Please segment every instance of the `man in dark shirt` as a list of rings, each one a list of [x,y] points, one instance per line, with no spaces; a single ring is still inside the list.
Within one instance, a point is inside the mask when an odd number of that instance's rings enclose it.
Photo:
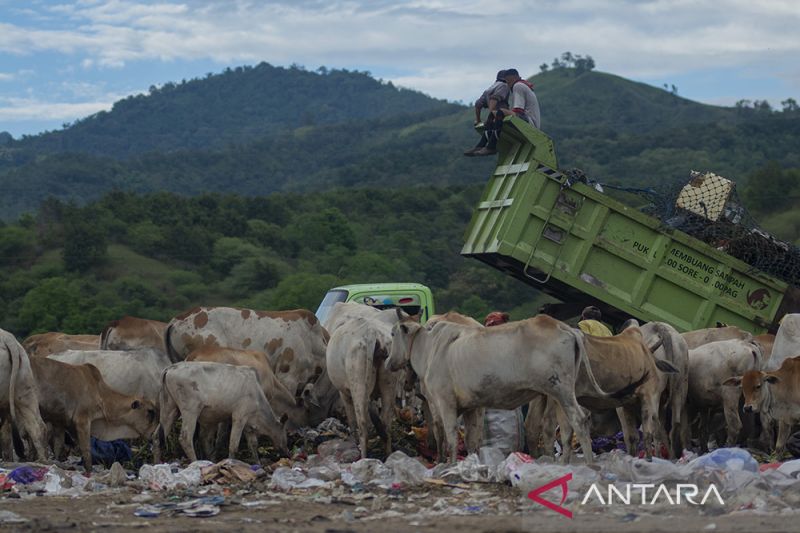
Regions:
[[[497,73],[496,80],[476,101],[474,105],[475,113],[475,126],[481,123],[481,112],[486,107],[489,111],[485,124],[485,130],[476,146],[464,152],[464,156],[473,156],[490,142],[491,138],[498,133],[493,126],[496,119],[495,111],[508,106],[508,96],[510,92],[510,88],[504,78],[506,72],[502,70]]]

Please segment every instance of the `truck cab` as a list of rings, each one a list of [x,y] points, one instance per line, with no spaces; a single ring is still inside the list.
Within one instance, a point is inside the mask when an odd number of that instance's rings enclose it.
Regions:
[[[371,306],[378,309],[399,308],[412,315],[420,313],[420,323],[424,324],[435,312],[433,297],[431,291],[427,286],[416,283],[376,283],[374,284],[356,284],[337,287],[330,289],[323,299],[315,313],[320,322],[324,323],[333,306],[339,302],[354,302]]]

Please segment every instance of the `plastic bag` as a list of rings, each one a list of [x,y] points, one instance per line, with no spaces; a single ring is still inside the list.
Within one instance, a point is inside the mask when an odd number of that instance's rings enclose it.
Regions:
[[[378,459],[367,459],[361,459],[351,464],[349,468],[349,472],[342,472],[342,480],[349,485],[353,485],[360,483],[367,485],[373,485],[388,489],[394,481],[393,471]],[[347,473],[351,474],[348,476],[344,475]]]
[[[314,478],[308,478],[299,468],[280,467],[273,472],[269,488],[287,491],[296,488],[302,489],[328,486],[327,482]]]
[[[519,408],[512,410],[504,410],[486,409],[484,417],[483,443],[488,447],[498,448],[504,456],[509,453],[522,450],[525,444],[524,427],[524,421],[521,409]]]
[[[412,485],[422,483],[426,477],[429,477],[429,472],[427,468],[416,459],[410,457],[401,451],[395,451],[386,459],[385,464],[393,472],[394,478],[394,482]]]
[[[331,458],[338,463],[351,463],[358,460],[361,456],[360,452],[355,442],[351,440],[333,439],[319,444],[317,451],[322,458]]]
[[[740,448],[719,448],[708,454],[699,457],[687,464],[695,470],[699,468],[722,469],[729,471],[737,471],[744,470],[752,472],[758,472],[758,464],[748,451]]]
[[[180,486],[189,487],[201,485],[202,476],[201,469],[215,464],[209,461],[199,460],[190,464],[187,468],[174,472],[171,465],[165,464],[150,465],[146,464],[141,467],[139,471],[139,479],[148,484],[148,486],[154,490],[158,490],[171,489]]]

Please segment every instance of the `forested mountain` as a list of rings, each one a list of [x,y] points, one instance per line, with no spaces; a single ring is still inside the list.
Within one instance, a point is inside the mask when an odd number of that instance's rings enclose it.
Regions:
[[[21,336],[48,330],[95,334],[109,321],[128,314],[163,320],[197,304],[239,305],[267,309],[314,308],[329,287],[350,282],[418,281],[433,288],[439,310],[455,309],[478,318],[493,309],[510,310],[515,320],[535,313],[544,297],[526,285],[459,254],[464,231],[495,158],[464,158],[461,151],[475,143],[471,109],[384,84],[363,73],[276,68],[264,64],[167,86],[118,102],[113,110],[81,120],[63,130],[17,140],[0,134],[0,210],[0,303],[0,327]],[[559,68],[532,77],[541,104],[544,130],[554,138],[561,167],[577,166],[599,181],[629,185],[679,183],[691,169],[715,171],[738,181],[740,196],[768,231],[800,245],[800,115],[795,108],[776,113],[762,107],[721,108],[692,102],[669,92],[608,74]]]
[[[241,67],[218,74],[152,89],[149,95],[132,96],[116,103],[112,110],[88,117],[62,130],[0,144],[0,182],[6,192],[0,200],[1,217],[8,220],[36,208],[47,195],[82,203],[116,189],[142,192],[167,191],[190,195],[216,191],[258,196],[278,191],[313,191],[344,187],[386,188],[483,182],[492,166],[491,158],[464,158],[460,153],[475,142],[470,109],[374,80],[366,73],[322,69],[312,73],[297,67],[285,69],[262,63],[255,67]],[[800,111],[777,112],[746,107],[726,108],[695,103],[670,92],[601,72],[559,68],[531,77],[541,104],[543,129],[554,138],[562,167],[580,167],[596,180],[628,184],[651,184],[684,179],[691,169],[716,171],[743,184],[747,175],[773,161],[783,168],[800,167]]]

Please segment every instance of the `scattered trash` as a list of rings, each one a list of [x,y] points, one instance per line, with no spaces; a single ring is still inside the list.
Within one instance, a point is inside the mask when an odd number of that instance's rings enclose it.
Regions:
[[[145,518],[155,518],[167,513],[180,513],[194,517],[206,517],[218,515],[220,511],[219,505],[225,505],[225,498],[221,496],[209,496],[185,501],[179,503],[169,502],[157,504],[148,504],[138,507],[134,512],[134,516]]]
[[[200,460],[192,463],[186,468],[182,469],[174,469],[170,464],[144,465],[139,469],[139,479],[148,485],[148,487],[154,490],[172,489],[181,486],[186,487],[199,486],[202,480],[202,468],[214,465],[209,461]]]
[[[337,438],[321,443],[317,450],[318,454],[323,458],[331,458],[338,463],[350,463],[359,460],[361,455],[356,444],[353,440],[345,440]]]
[[[212,483],[224,484],[239,483],[249,483],[254,481],[261,475],[265,475],[265,473],[259,465],[255,465],[255,468],[248,464],[238,460],[229,458],[213,465],[201,468],[201,479],[203,484]]]
[[[115,462],[123,463],[132,461],[132,454],[130,446],[126,441],[121,439],[110,441],[105,441],[91,437],[91,452],[93,464],[102,464],[106,466],[112,465]]]
[[[319,479],[307,477],[300,468],[279,467],[273,472],[270,484],[270,488],[286,491],[293,489],[303,489],[327,486],[328,482],[323,481]]]
[[[43,480],[48,470],[47,468],[35,468],[28,466],[20,466],[7,474],[7,479],[12,480],[17,483],[22,484],[29,484],[34,482]]]
[[[408,456],[401,451],[395,451],[386,459],[385,464],[394,474],[394,482],[410,485],[414,485],[422,483],[428,475],[428,469],[416,459]]]
[[[718,448],[712,452],[697,458],[689,464],[695,467],[720,468],[730,471],[744,470],[754,472],[758,471],[758,464],[748,451],[740,448]]]

